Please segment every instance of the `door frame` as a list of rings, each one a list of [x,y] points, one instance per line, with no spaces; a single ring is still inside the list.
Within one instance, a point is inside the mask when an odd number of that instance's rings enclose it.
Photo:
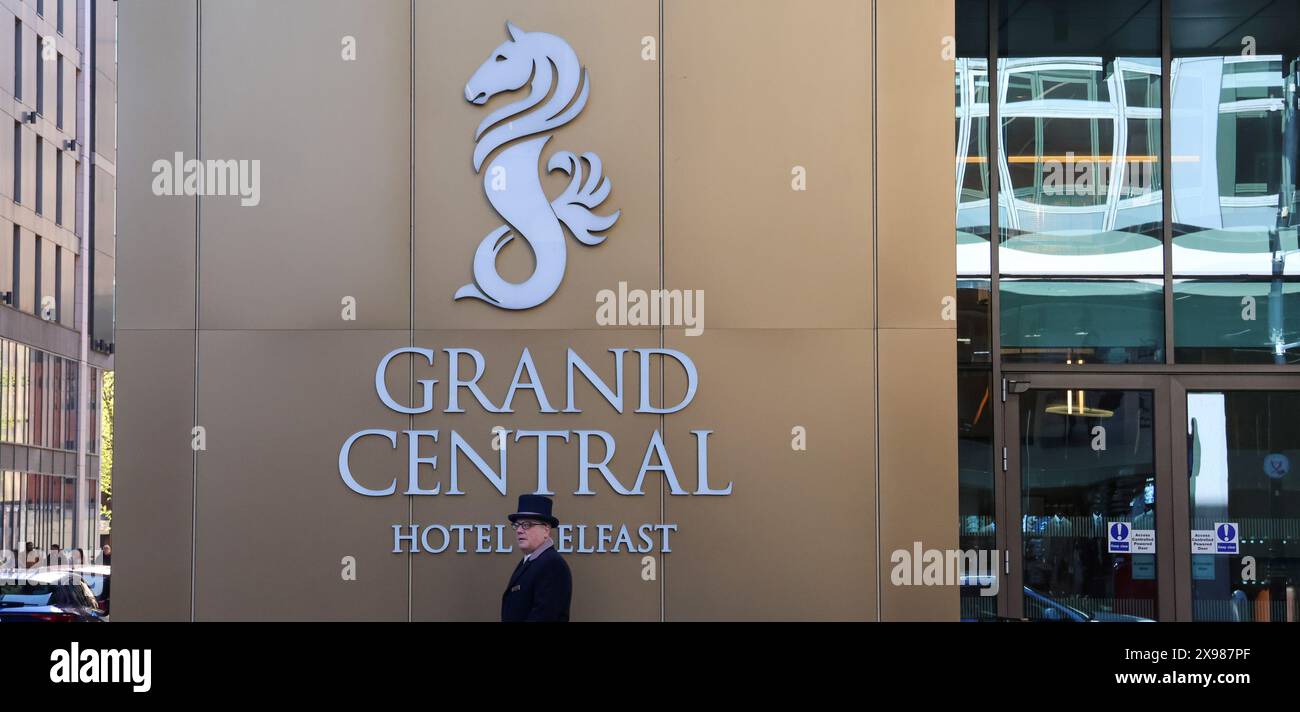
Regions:
[[[1192,391],[1300,391],[1300,374],[1269,373],[1193,374],[1170,374],[1169,411],[1171,427],[1179,428],[1176,432],[1185,433],[1187,418],[1187,392]],[[1193,621],[1192,604],[1190,494],[1187,475],[1189,467],[1186,447],[1172,447],[1172,472],[1180,473],[1174,491],[1173,504],[1178,515],[1174,519],[1174,552],[1176,595],[1176,621]]]
[[[1176,569],[1177,511],[1187,512],[1187,486],[1182,482],[1182,510],[1177,509],[1177,488],[1173,476],[1171,424],[1176,415],[1170,405],[1173,401],[1171,378],[1165,374],[1113,374],[1093,372],[1031,371],[1004,372],[1003,395],[1002,487],[995,494],[997,506],[997,546],[1006,554],[1004,595],[999,596],[998,614],[1010,618],[1024,618],[1024,556],[1020,443],[1020,394],[1031,389],[1147,390],[1152,392],[1154,410],[1152,451],[1156,476],[1157,619],[1161,621],[1178,620],[1177,596],[1186,595],[1190,611],[1190,579],[1184,592],[1179,586]],[[1181,524],[1187,532],[1185,546],[1190,553],[1190,525],[1185,515]],[[1190,576],[1189,557],[1185,567]]]

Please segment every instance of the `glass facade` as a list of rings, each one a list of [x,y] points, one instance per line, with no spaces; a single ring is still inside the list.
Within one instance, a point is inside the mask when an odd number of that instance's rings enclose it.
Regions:
[[[1259,279],[1248,281],[1196,279],[1178,279],[1173,281],[1175,328],[1175,357],[1178,362],[1192,364],[1263,364],[1292,365],[1300,364],[1300,350],[1295,347],[1300,341],[1300,281]]]
[[[88,487],[86,520],[76,527],[76,477],[9,471],[0,472],[0,550],[22,554],[34,550],[48,551],[53,550],[64,551],[76,547],[80,526],[86,531],[96,532],[98,514],[95,510],[94,490]]]
[[[1001,346],[1003,359],[1020,362],[1066,362],[1151,363],[1164,361],[1161,283],[1139,278],[1163,276],[1159,3],[1142,0],[1111,0],[1076,9],[1051,0],[999,3],[999,17],[1007,20],[999,38],[997,74],[999,123],[998,270],[1001,277]]]
[[[956,272],[960,539],[962,549],[1005,547],[1012,587],[999,594],[997,615],[1044,620],[1300,620],[1300,573],[1294,547],[1300,502],[1291,500],[1289,464],[1300,452],[1284,412],[1300,413],[1300,337],[1300,249],[1295,186],[1300,147],[1296,74],[1300,67],[1300,3],[1202,0],[957,0],[956,119]],[[1204,538],[1225,522],[1242,535],[1239,553],[1187,556],[1195,531]],[[963,618],[988,618],[995,609],[963,588]],[[1186,494],[1191,510],[1156,519],[1156,511]],[[1243,556],[1265,569],[1242,574]],[[1141,543],[1115,537],[1139,532]]]
[[[994,409],[991,342],[990,199],[992,192],[989,156],[988,10],[986,1],[957,0],[957,53],[955,78],[956,98],[957,197],[956,201],[958,369],[958,453],[960,514],[959,543],[963,550],[996,550],[995,530]],[[980,595],[979,587],[968,579],[961,588],[961,619],[972,620],[995,615],[996,598]]]
[[[1163,361],[1162,336],[1162,287],[1159,280],[1088,280],[1003,278],[1001,282],[1001,355],[1005,362],[1098,363],[1112,364],[1157,363]]]
[[[1296,238],[1296,77],[1300,6],[1288,2],[1258,3],[1259,7],[1242,7],[1219,12],[1237,21],[1231,32],[1217,34],[1203,2],[1175,2],[1172,7],[1172,115],[1171,119],[1174,244],[1174,273],[1179,276],[1231,275],[1269,276],[1300,275]]]
[[[77,450],[76,394],[79,375],[76,361],[58,356],[6,339],[0,339],[0,441],[4,442],[72,452]],[[87,448],[90,453],[98,453],[98,401],[95,395],[97,388],[92,388],[90,430],[87,434]],[[99,374],[93,367],[90,371],[98,384]]]
[[[6,339],[0,339],[0,447],[3,451],[4,470],[0,471],[0,551],[23,553],[34,547],[43,551],[53,548],[67,549],[77,547],[84,531],[90,533],[89,542],[97,543],[98,526],[96,465],[99,451],[99,370],[90,368],[95,384],[91,390],[89,421],[91,426],[86,434],[88,453],[85,522],[76,523],[77,386],[79,377],[77,362]]]

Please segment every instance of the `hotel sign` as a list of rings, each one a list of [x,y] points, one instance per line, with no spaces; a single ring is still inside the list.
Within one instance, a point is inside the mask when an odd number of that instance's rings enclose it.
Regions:
[[[574,120],[587,104],[590,80],[569,43],[552,34],[525,31],[507,22],[508,40],[497,47],[467,81],[463,97],[473,105],[483,105],[496,95],[528,88],[527,96],[491,112],[478,126],[472,164],[482,174],[485,196],[503,222],[482,239],[473,259],[473,282],[457,289],[454,299],[475,298],[502,309],[521,310],[539,306],[554,294],[565,274],[568,234],[587,247],[600,244],[621,213],[595,214],[612,189],[596,153],[554,152],[544,166],[568,174],[570,185],[553,200],[544,193],[539,178],[543,150],[557,129]],[[495,456],[475,450],[457,429],[364,429],[350,435],[339,448],[338,473],[344,485],[360,496],[464,496],[470,479],[506,497],[512,466],[510,444],[532,439],[536,444],[536,462],[527,464],[533,493],[554,496],[547,467],[549,448],[577,445],[577,496],[595,496],[600,489],[625,497],[644,497],[647,474],[659,474],[673,496],[726,496],[733,486],[714,487],[708,479],[709,430],[692,430],[696,475],[694,483],[684,483],[658,429],[637,446],[644,453],[636,473],[615,473],[609,466],[619,446],[611,432],[599,429],[558,429],[542,427],[493,430]],[[434,412],[455,415],[471,409],[493,414],[513,414],[519,391],[530,391],[539,416],[582,413],[574,394],[579,389],[594,389],[615,414],[673,414],[689,406],[698,388],[698,371],[688,355],[669,348],[609,348],[614,376],[612,385],[599,377],[588,361],[571,349],[566,349],[563,393],[543,383],[529,348],[522,349],[509,388],[494,398],[479,385],[486,366],[484,355],[473,348],[396,348],[380,359],[373,379],[380,401],[394,413],[413,415]],[[393,552],[473,552],[510,551],[505,524],[393,524]],[[556,548],[581,553],[668,552],[675,524],[561,525]],[[381,478],[376,487],[373,472],[358,478],[349,463],[352,448],[364,438],[381,438],[407,455],[405,476]],[[386,372],[392,360],[406,353],[445,369],[445,379],[420,378],[417,403],[401,403],[386,387]],[[516,237],[526,242],[535,259],[534,273],[521,283],[508,282],[496,271],[498,253]],[[652,405],[652,366],[656,361],[685,375],[686,389],[676,404]],[[639,393],[626,394],[623,377],[629,365],[639,369]],[[430,449],[438,447],[446,454],[442,469]],[[474,474],[461,470],[466,461]]]
[[[467,479],[481,480],[503,497],[507,494],[510,471],[509,445],[527,439],[536,440],[537,456],[529,469],[534,494],[554,495],[547,467],[549,446],[577,445],[578,457],[576,496],[594,496],[604,488],[620,496],[644,496],[647,474],[658,473],[674,496],[723,496],[732,494],[732,482],[716,488],[709,480],[708,445],[712,430],[692,430],[696,476],[693,483],[683,481],[658,429],[651,433],[635,475],[614,473],[609,466],[619,444],[610,432],[598,429],[494,428],[499,447],[494,463],[475,449],[456,429],[365,429],[351,434],[341,445],[337,468],[343,484],[358,495],[369,497],[406,496],[464,496]],[[613,384],[605,382],[575,350],[566,348],[563,398],[554,386],[548,392],[528,347],[522,350],[508,388],[496,399],[479,384],[487,366],[483,354],[472,348],[433,349],[402,346],[381,357],[374,375],[375,391],[385,406],[397,414],[422,414],[437,411],[450,415],[467,413],[467,407],[494,414],[514,414],[519,391],[530,391],[540,419],[548,415],[584,413],[575,400],[578,388],[595,390],[614,413],[671,414],[687,408],[697,392],[699,379],[695,364],[684,352],[666,348],[608,349],[614,368]],[[468,532],[475,552],[507,551],[504,524],[393,524],[394,552],[469,552],[465,539]],[[587,546],[588,528],[561,527],[557,549],[581,553],[670,552],[669,535],[677,525],[648,523],[636,526],[601,524],[592,527],[593,546]],[[389,477],[377,486],[363,485],[351,468],[350,453],[355,444],[365,438],[383,438],[395,449],[404,447],[408,457],[405,477]],[[418,402],[406,405],[394,397],[385,383],[390,362],[402,354],[414,354],[431,367],[440,362],[445,368],[445,379],[419,378]],[[652,363],[679,370],[687,383],[684,394],[673,404],[653,405]],[[438,472],[440,458],[425,451],[438,446],[444,448],[446,478],[421,478],[421,466]],[[627,394],[623,380],[629,361],[639,370],[639,393]],[[462,478],[461,460],[468,462],[477,475]],[[565,547],[576,539],[576,548]]]

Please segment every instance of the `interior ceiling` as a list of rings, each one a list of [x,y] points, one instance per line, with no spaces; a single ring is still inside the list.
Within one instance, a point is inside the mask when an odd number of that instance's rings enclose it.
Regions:
[[[1083,55],[1106,56],[1159,56],[1160,0],[1093,0],[1084,3],[1071,0],[995,0],[999,15],[1000,55],[1005,56]],[[1300,53],[1300,3],[1295,0],[1172,0],[1173,56],[1198,55],[1242,55],[1245,37],[1254,38],[1255,54],[1282,54],[1292,58]],[[987,0],[957,0],[958,43],[960,56],[982,56],[987,42]]]

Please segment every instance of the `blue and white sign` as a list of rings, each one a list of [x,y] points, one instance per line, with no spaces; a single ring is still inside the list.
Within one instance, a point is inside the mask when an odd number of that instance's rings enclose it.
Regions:
[[[1264,457],[1263,464],[1263,468],[1265,475],[1272,479],[1281,479],[1289,473],[1290,464],[1289,459],[1284,453],[1272,453]]]
[[[1111,522],[1108,528],[1108,553],[1130,553],[1132,541],[1132,527],[1126,522]]]
[[[1215,554],[1239,554],[1239,526],[1235,523],[1215,523],[1214,533],[1215,535]]]

